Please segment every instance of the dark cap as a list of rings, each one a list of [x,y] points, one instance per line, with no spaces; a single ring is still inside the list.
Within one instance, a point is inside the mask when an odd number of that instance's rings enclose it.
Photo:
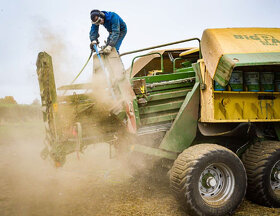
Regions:
[[[98,17],[104,18],[105,17],[104,13],[103,13],[99,10],[95,9],[91,11],[90,14],[91,19],[94,23],[95,20],[93,19],[97,16]]]

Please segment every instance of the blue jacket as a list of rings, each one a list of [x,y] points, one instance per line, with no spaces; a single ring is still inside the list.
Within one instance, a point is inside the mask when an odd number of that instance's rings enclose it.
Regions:
[[[122,19],[119,15],[113,12],[102,11],[105,15],[104,26],[107,30],[109,33],[109,35],[107,39],[107,44],[105,45],[111,45],[109,46],[115,47],[121,33],[126,33],[127,29],[125,22]],[[99,32],[98,34],[99,29],[99,25],[92,24],[90,32],[90,39],[91,41],[96,40],[99,36]]]

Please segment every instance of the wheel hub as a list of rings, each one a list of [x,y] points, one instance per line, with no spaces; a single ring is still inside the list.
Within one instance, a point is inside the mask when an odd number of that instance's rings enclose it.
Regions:
[[[204,201],[208,203],[216,203],[223,199],[223,200],[227,200],[231,195],[233,193],[234,187],[234,177],[232,172],[229,167],[223,164],[213,164],[209,166],[201,173],[198,185],[200,194]]]
[[[201,175],[199,185],[200,191],[203,196],[210,196],[214,194],[215,195],[217,191],[217,184],[220,183],[220,186],[223,182],[223,178],[219,177],[222,176],[222,175],[219,169],[216,169],[212,167],[209,167],[203,171]]]
[[[277,172],[274,172],[273,178],[274,176],[274,180],[279,181],[280,179],[280,171],[275,171]]]
[[[274,191],[278,190],[279,192],[280,188],[280,161],[276,162],[272,169],[271,178],[271,186]]]
[[[217,183],[217,182],[214,177],[209,177],[208,179],[207,177],[206,184],[210,187],[215,187]],[[280,173],[279,174],[280,176]]]

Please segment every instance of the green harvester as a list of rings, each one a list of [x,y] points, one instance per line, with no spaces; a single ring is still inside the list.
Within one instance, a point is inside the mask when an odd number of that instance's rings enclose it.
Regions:
[[[248,199],[265,206],[280,208],[280,99],[279,84],[280,62],[280,28],[228,28],[226,29],[205,29],[201,39],[193,38],[119,54],[114,50],[108,55],[93,55],[93,78],[86,83],[66,85],[56,88],[51,56],[44,52],[39,52],[37,60],[37,72],[40,88],[43,116],[46,130],[45,147],[41,153],[42,159],[51,158],[56,167],[65,164],[67,154],[83,152],[88,145],[104,142],[109,144],[110,157],[125,157],[127,162],[132,165],[136,155],[157,162],[157,169],[167,173],[170,179],[170,187],[185,209],[192,215],[223,215],[232,214],[239,206],[247,193]],[[179,48],[159,50],[161,47],[194,41],[198,43],[198,48]],[[125,70],[121,57],[134,54],[130,68]],[[250,78],[249,74],[254,74],[258,77],[267,77],[268,81]],[[140,52],[151,50],[150,52],[136,56]]]

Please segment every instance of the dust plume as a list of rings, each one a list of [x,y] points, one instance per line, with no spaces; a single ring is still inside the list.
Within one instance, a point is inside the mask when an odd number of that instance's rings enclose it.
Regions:
[[[153,215],[158,213],[161,214],[168,210],[160,206],[162,199],[162,191],[165,195],[169,192],[167,184],[159,184],[159,179],[155,179],[154,186],[151,181],[141,177],[146,175],[147,168],[143,165],[147,162],[143,161],[133,156],[133,160],[139,162],[131,168],[129,161],[126,157],[120,158],[109,159],[109,145],[104,143],[88,146],[84,153],[80,155],[79,159],[73,154],[68,155],[66,159],[66,164],[60,168],[55,168],[49,160],[44,161],[40,157],[40,152],[44,146],[43,141],[45,136],[44,125],[42,119],[39,121],[29,124],[28,120],[17,125],[13,124],[3,125],[0,129],[7,132],[5,136],[0,137],[0,171],[3,176],[0,180],[0,187],[2,192],[0,195],[0,215],[77,215],[123,215],[146,214]],[[97,117],[101,120],[105,115],[110,115],[109,111],[114,104],[104,81],[104,74],[96,75],[93,83],[94,87],[93,98],[96,102],[96,108],[102,113]],[[164,199],[173,205],[174,201],[172,195]],[[70,122],[73,115],[65,115],[65,119],[70,118]],[[142,175],[135,177],[132,176],[141,172]],[[58,72],[54,71],[56,77]],[[55,55],[52,60],[55,61]]]
[[[174,211],[174,205],[178,212],[180,212],[176,203],[171,195],[168,195],[169,191],[167,185],[158,182],[157,180],[153,182],[139,176],[136,178],[132,176],[127,167],[115,158],[109,160],[109,149],[108,144],[101,143],[94,146],[89,146],[78,160],[75,154],[68,155],[66,164],[61,168],[56,168],[51,165],[50,161],[45,161],[40,158],[40,152],[43,148],[44,130],[43,123],[37,122],[31,125],[27,122],[17,126],[11,124],[5,128],[0,126],[0,130],[10,130],[9,135],[1,136],[0,141],[0,171],[1,175],[0,182],[0,215],[6,216],[17,215],[38,215],[42,216],[49,215],[125,215],[146,214],[153,215],[158,213],[163,214],[167,211]],[[170,204],[165,207],[161,205],[163,201]]]
[[[187,215],[169,191],[167,183],[159,180],[157,175],[147,173],[148,169],[140,169],[143,175],[137,175],[132,177],[126,166],[123,166],[121,162],[115,158],[111,159],[108,158],[108,144],[99,144],[96,146],[89,146],[78,160],[75,154],[69,155],[65,166],[61,168],[54,168],[49,161],[45,161],[40,158],[40,152],[43,146],[44,132],[44,127],[42,122],[27,122],[19,124],[14,124],[0,125],[0,171],[1,175],[0,182],[0,216],[52,216],[57,215],[61,216],[124,215],[154,215],[187,216]],[[262,215],[279,216],[279,209],[272,209],[259,206],[245,201],[235,214],[236,216],[255,215]]]
[[[34,24],[37,30],[34,36],[34,41],[38,48],[38,52],[42,51],[46,52],[52,56],[54,72],[55,72],[55,78],[57,87],[71,82],[73,77],[73,67],[74,69],[73,61],[69,47],[67,44],[65,34],[63,37],[63,31],[60,29],[56,29],[45,20],[39,17],[40,18],[35,19]]]

